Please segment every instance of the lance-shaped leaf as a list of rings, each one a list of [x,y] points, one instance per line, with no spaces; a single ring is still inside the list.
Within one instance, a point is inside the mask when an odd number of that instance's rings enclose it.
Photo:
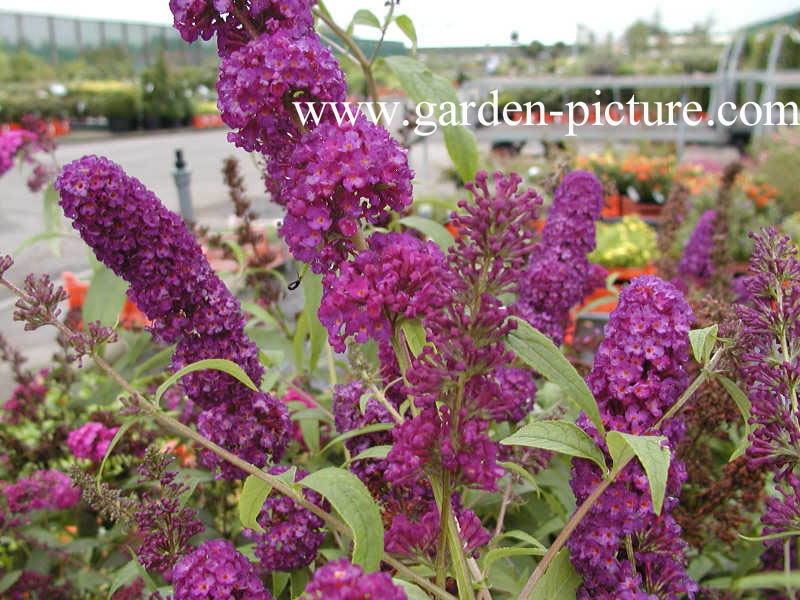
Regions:
[[[610,453],[617,467],[634,455],[638,458],[644,469],[649,483],[654,512],[659,516],[663,504],[671,456],[669,448],[663,443],[667,439],[663,436],[641,436],[614,431],[610,431],[606,439]]]
[[[517,322],[517,328],[509,333],[506,338],[506,344],[521,360],[538,372],[548,380],[560,386],[577,406],[584,411],[604,438],[605,431],[595,399],[585,382],[570,363],[556,347],[550,339],[534,328],[525,320],[515,317],[510,317]]]
[[[353,547],[352,562],[361,566],[367,572],[378,570],[383,552],[384,529],[380,511],[372,498],[370,493],[360,479],[348,471],[334,467],[328,467],[310,474],[300,482],[304,486],[311,488],[326,498],[350,528],[353,534]]]
[[[510,436],[502,440],[500,444],[523,446],[544,449],[591,460],[597,464],[603,472],[607,470],[603,453],[596,445],[593,439],[579,427],[573,423],[557,420],[545,420],[526,425]]]

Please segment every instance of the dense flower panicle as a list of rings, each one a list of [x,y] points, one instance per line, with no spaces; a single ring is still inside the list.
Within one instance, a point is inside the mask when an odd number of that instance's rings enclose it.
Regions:
[[[600,218],[603,205],[603,185],[595,175],[586,171],[574,171],[567,174],[555,192],[552,204],[548,212],[546,222],[542,232],[542,240],[545,245],[558,247],[562,258],[567,260],[588,254],[596,248],[596,243],[594,222]]]
[[[423,496],[426,500],[411,507],[404,507],[405,511],[395,515],[385,533],[385,551],[411,556],[423,556],[433,560],[439,550],[439,542],[441,531],[439,510],[432,496],[429,485],[425,484],[425,490],[414,489],[412,493]],[[482,525],[480,520],[472,510],[462,508],[460,494],[454,493],[451,498],[451,507],[459,528],[459,533],[465,552],[472,553],[489,542],[492,536]]]
[[[738,315],[744,328],[736,346],[743,350],[739,362],[741,378],[751,403],[751,419],[752,431],[747,452],[751,465],[767,464],[776,471],[779,478],[797,467],[796,449],[800,443],[800,416],[795,399],[800,381],[800,263],[796,249],[787,237],[781,237],[773,227],[754,236],[755,248],[750,260],[748,276],[742,278],[749,304],[737,306]]]
[[[656,277],[640,276],[622,291],[617,308],[612,312],[587,382],[597,402],[602,420],[609,429],[640,435],[646,434],[675,402],[687,386],[688,332],[694,319],[689,305],[674,286]],[[669,513],[675,505],[686,476],[685,465],[673,457],[668,474],[666,495],[660,517],[654,514],[647,477],[639,463],[631,463],[608,488],[578,526],[568,542],[573,564],[584,579],[578,598],[616,598],[633,591],[644,595],[631,597],[672,599],[687,593],[691,598],[698,587],[685,573],[685,543],[679,538],[680,528]],[[571,486],[579,503],[585,500],[601,479],[599,468],[588,460],[576,459],[573,463]],[[658,432],[666,435],[672,454],[684,431],[683,422],[675,418],[662,423]],[[633,535],[636,573],[631,579],[632,566],[627,559],[619,559],[621,543],[626,535]],[[577,423],[602,446],[603,442],[587,417],[582,414]]]
[[[202,359],[225,358],[238,364],[256,384],[263,375],[257,348],[244,332],[244,320],[239,303],[209,266],[199,245],[178,216],[168,210],[137,180],[126,175],[119,166],[106,159],[88,156],[66,165],[56,182],[64,211],[83,238],[94,250],[98,259],[131,284],[128,295],[152,322],[151,331],[157,339],[167,343],[178,342],[171,364],[175,370]],[[202,412],[198,421],[202,433],[257,465],[264,466],[269,458],[279,459],[288,441],[289,418],[285,406],[268,394],[253,392],[227,374],[212,369],[188,374],[183,380],[185,392]],[[223,477],[241,477],[241,471],[222,461],[212,453],[203,451],[202,459],[211,467],[220,466]]]
[[[507,420],[513,422],[521,421],[532,410],[537,389],[536,383],[533,374],[527,370],[518,368],[500,367],[495,372],[499,390],[498,398],[501,402],[495,401],[495,406],[501,406],[504,411],[494,417],[496,421]],[[490,402],[482,402],[483,405],[491,406]]]
[[[444,255],[434,242],[423,242],[409,234],[391,233],[375,233],[368,240],[369,248],[361,252],[352,260],[341,264],[338,273],[328,272],[323,279],[323,296],[319,312],[320,321],[328,329],[330,345],[338,352],[345,351],[345,340],[351,336],[358,342],[363,343],[369,338],[386,341],[401,319],[415,319],[441,307],[447,299],[437,281],[444,269]]]
[[[797,249],[787,237],[781,236],[773,227],[754,234],[755,248],[750,260],[748,275],[742,279],[747,303],[736,306],[743,329],[735,346],[740,349],[738,364],[741,379],[751,404],[750,418],[751,432],[746,454],[750,468],[766,467],[774,471],[774,483],[778,494],[768,499],[761,521],[765,526],[763,534],[783,532],[800,528],[800,485],[797,450],[800,445],[800,412],[797,401],[800,384],[800,262]],[[765,565],[783,567],[782,539],[766,540],[767,549],[762,558]],[[796,566],[797,556],[793,555],[791,566]]]
[[[273,600],[272,596],[265,588],[254,567],[244,555],[237,551],[230,541],[224,539],[208,540],[174,565],[171,575],[174,592],[173,600],[228,600]]]
[[[0,133],[0,178],[14,166],[14,161],[19,152],[22,151],[25,144],[31,143],[34,138],[32,134],[24,130],[16,130]]]
[[[67,438],[67,445],[75,458],[81,458],[88,459],[94,462],[100,462],[106,454],[111,441],[119,428],[107,428],[102,423],[94,422],[90,422],[70,432]]]
[[[495,191],[490,193],[487,173],[478,173],[475,183],[467,186],[473,193],[474,201],[458,203],[464,212],[452,218],[461,234],[448,256],[449,269],[435,280],[445,296],[451,298],[440,311],[431,311],[422,321],[430,343],[412,363],[406,374],[419,414],[393,430],[394,445],[388,456],[387,480],[394,484],[411,484],[424,471],[446,469],[457,482],[493,491],[504,470],[497,464],[498,446],[487,436],[491,420],[514,420],[522,413],[524,399],[504,392],[502,378],[508,372],[495,373],[513,359],[501,340],[516,325],[508,318],[510,311],[496,296],[515,290],[519,276],[533,244],[533,233],[529,225],[536,217],[541,200],[532,190],[519,191],[520,177],[514,174],[508,177],[495,173]],[[469,371],[469,377],[459,382],[461,374]],[[460,384],[464,394],[457,392]]]
[[[223,59],[217,84],[219,108],[223,121],[236,131],[228,135],[230,141],[250,152],[257,150],[271,156],[278,153],[285,144],[296,143],[302,132],[298,127],[295,102],[340,102],[345,99],[346,87],[342,72],[330,49],[323,45],[312,30],[300,37],[293,36],[291,32],[280,31],[272,35],[264,35]],[[305,125],[311,127],[314,123],[310,118]]]
[[[533,189],[519,190],[522,178],[514,172],[506,176],[499,172],[494,173],[494,191],[489,190],[487,172],[476,173],[475,181],[467,183],[464,187],[474,195],[471,201],[459,200],[460,213],[454,213],[451,217],[451,223],[463,234],[456,240],[455,247],[448,257],[463,282],[459,285],[463,289],[473,287],[483,278],[487,288],[482,292],[495,296],[508,292],[515,292],[520,273],[534,244],[534,232],[530,224],[537,218],[542,199]]]
[[[702,285],[712,276],[714,266],[712,261],[711,252],[714,241],[715,223],[718,213],[714,210],[708,210],[702,214],[685,247],[680,261],[678,265],[678,272],[680,276],[690,281]]]
[[[245,535],[256,542],[254,554],[259,558],[261,567],[268,571],[291,571],[308,565],[315,559],[318,550],[326,535],[322,528],[324,524],[323,520],[304,507],[300,506],[286,496],[273,494],[266,499],[257,520],[266,533],[262,533],[251,530],[245,530]],[[304,489],[305,499],[322,508],[328,507],[319,494],[309,489]],[[269,472],[273,475],[278,475],[286,471],[287,467],[273,467]],[[295,475],[295,482],[302,479],[309,474],[299,469]]]
[[[72,600],[75,596],[75,592],[68,583],[61,585],[54,584],[54,575],[41,573],[29,570],[23,570],[19,577],[8,589],[4,590],[3,597],[9,600],[28,600],[32,598],[40,598],[48,600]]]
[[[209,40],[216,34],[219,53],[223,57],[240,48],[251,40],[251,33],[232,11],[234,6],[239,10],[239,14],[248,21],[247,26],[258,34],[274,33],[280,30],[302,33],[313,28],[313,18],[310,10],[315,0],[170,0],[169,5],[174,17],[174,26],[185,41],[192,42],[198,39]]]
[[[305,600],[407,600],[406,594],[400,587],[393,584],[390,575],[381,571],[365,574],[360,566],[351,564],[345,557],[331,562],[315,571],[301,598]]]
[[[57,470],[37,470],[28,477],[19,479],[16,483],[4,486],[3,492],[9,512],[16,513],[24,513],[35,510],[61,510],[70,508],[79,502],[80,496],[80,490],[72,486],[72,481],[67,475]]]
[[[529,265],[519,280],[519,299],[515,306],[515,312],[559,345],[562,341],[570,310],[593,288],[602,271],[590,264],[586,256],[596,245],[594,222],[600,217],[603,204],[603,186],[593,174],[583,171],[574,171],[566,175],[555,193],[542,234],[542,241],[531,251]]]
[[[269,184],[274,200],[288,208],[280,231],[296,259],[311,263],[314,272],[321,273],[335,267],[354,250],[351,239],[360,229],[360,219],[366,219],[375,224],[386,218],[390,210],[400,211],[410,205],[413,173],[408,166],[406,152],[384,128],[372,123],[360,112],[353,121],[344,120],[340,126],[334,119],[323,121],[286,150],[282,160],[271,160],[268,165]]]
[[[605,328],[605,339],[598,349],[592,370],[586,380],[598,403],[601,415],[608,428],[641,435],[658,420],[675,401],[688,384],[688,376],[685,366],[689,356],[688,332],[694,319],[691,309],[681,293],[672,285],[654,276],[641,276],[634,279],[621,295],[619,304]],[[663,431],[670,437],[670,428],[664,423]]]

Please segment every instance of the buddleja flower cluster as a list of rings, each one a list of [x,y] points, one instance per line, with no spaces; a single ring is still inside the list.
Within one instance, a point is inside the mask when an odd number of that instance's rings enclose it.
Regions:
[[[221,119],[234,130],[229,136],[230,141],[250,151],[259,151],[267,157],[267,183],[274,200],[288,209],[280,230],[295,258],[309,263],[316,274],[332,270],[354,253],[360,245],[355,239],[363,218],[379,224],[390,210],[398,211],[411,204],[411,174],[405,153],[384,128],[369,122],[361,113],[338,124],[332,111],[321,111],[321,120],[302,118],[296,106],[312,107],[317,102],[342,103],[347,93],[343,74],[330,50],[322,44],[314,31],[310,0],[277,1],[209,0],[172,0],[170,6],[175,17],[175,25],[187,42],[216,35],[222,61],[217,86]]]
[[[105,455],[112,439],[120,427],[110,428],[105,427],[102,423],[94,422],[89,422],[81,427],[70,432],[67,438],[67,445],[75,458],[81,458],[88,459],[94,462],[100,462]]]
[[[702,286],[710,279],[714,267],[711,254],[714,242],[715,224],[718,213],[714,210],[708,210],[702,214],[687,243],[678,266],[678,274],[688,282],[695,283]]]
[[[257,348],[244,332],[244,322],[239,303],[211,269],[199,245],[177,215],[169,211],[137,179],[126,176],[119,166],[103,158],[87,156],[64,167],[55,184],[61,196],[61,205],[86,243],[92,247],[98,259],[131,284],[127,294],[152,322],[151,331],[156,338],[165,343],[177,343],[172,362],[174,370],[203,359],[225,358],[238,364],[256,384],[263,375]],[[259,467],[280,458],[286,446],[289,428],[288,413],[282,402],[267,394],[252,391],[231,376],[218,371],[205,370],[189,374],[182,380],[186,393],[201,411],[197,420],[198,429],[203,435]],[[225,478],[241,478],[242,472],[209,451],[200,456],[209,469],[219,468]]]
[[[653,276],[636,277],[621,293],[618,307],[612,312],[587,382],[596,399],[604,427],[637,435],[664,434],[672,455],[684,432],[682,420],[675,418],[659,421],[687,386],[688,334],[694,315],[682,295],[673,285]],[[630,463],[601,496],[575,530],[568,541],[573,564],[583,580],[578,599],[672,599],[687,593],[691,598],[698,587],[686,574],[685,542],[680,539],[680,527],[669,513],[675,505],[686,475],[683,463],[673,459],[670,464],[665,497],[660,515],[655,515],[647,476],[638,462]],[[571,486],[579,504],[587,498],[601,479],[600,469],[588,459],[574,459]],[[594,426],[584,414],[577,423],[603,448],[604,443]]]
[[[321,322],[328,330],[330,343],[337,352],[345,351],[345,339],[351,337],[360,344],[371,338],[381,341],[389,340],[395,328],[400,326],[403,319],[415,319],[443,305],[449,299],[433,277],[444,263],[444,255],[434,242],[423,242],[407,234],[391,233],[374,233],[368,240],[369,248],[360,252],[353,260],[342,263],[338,273],[328,273],[323,280],[324,294],[318,314]]]
[[[590,265],[587,256],[596,246],[594,222],[600,217],[603,204],[603,186],[593,174],[583,171],[576,171],[567,174],[556,191],[542,233],[542,239],[531,253],[530,261],[519,282],[519,299],[515,306],[516,312],[534,327],[552,339],[557,346],[562,342],[570,311],[595,285],[598,279],[602,279],[604,272],[594,272],[595,267]]]
[[[72,482],[68,476],[56,469],[35,471],[29,477],[21,478],[15,483],[3,487],[3,493],[8,511],[12,513],[28,513],[35,510],[62,510],[74,506],[80,500],[80,491],[72,486]]]
[[[57,168],[54,160],[47,162],[39,161],[35,154],[39,152],[52,153],[55,148],[55,144],[45,122],[31,115],[23,115],[20,129],[0,133],[0,178],[12,168],[15,160],[19,159],[23,162],[33,165],[33,169],[27,183],[29,189],[33,192],[39,192],[45,184],[49,183],[56,174]]]
[[[738,305],[737,310],[743,329],[736,345],[742,349],[739,364],[741,379],[751,403],[750,424],[752,428],[747,454],[750,466],[766,466],[775,473],[774,480],[779,495],[768,499],[762,521],[765,525],[764,534],[796,531],[800,525],[800,505],[797,500],[800,489],[797,448],[800,444],[800,409],[797,402],[800,385],[800,264],[796,248],[787,237],[781,237],[773,227],[752,235],[756,246],[750,260],[748,275],[744,280],[748,301],[748,305]],[[769,549],[764,562],[775,563],[776,568],[783,569],[782,540],[776,539],[765,542]]]
[[[501,340],[514,326],[507,309],[498,297],[516,290],[518,279],[533,245],[533,234],[529,226],[542,202],[533,190],[519,191],[520,177],[495,174],[495,191],[490,193],[487,174],[478,173],[475,184],[467,185],[474,197],[474,202],[461,201],[459,205],[464,214],[454,216],[454,222],[462,234],[448,255],[448,264],[427,274],[449,298],[441,310],[433,310],[422,320],[429,344],[413,362],[406,375],[419,413],[394,430],[394,444],[388,458],[387,480],[396,484],[413,482],[424,473],[446,473],[454,482],[493,491],[497,480],[505,471],[497,465],[497,447],[487,433],[491,421],[507,420],[519,414],[520,398],[514,389],[503,388],[496,372],[512,359]]]

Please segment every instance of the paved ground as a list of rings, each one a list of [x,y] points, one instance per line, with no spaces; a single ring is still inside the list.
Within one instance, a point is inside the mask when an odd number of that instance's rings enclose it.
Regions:
[[[177,131],[113,137],[103,133],[79,133],[61,141],[57,154],[60,163],[65,164],[86,154],[104,155],[122,165],[128,174],[137,177],[158,195],[168,208],[178,211],[177,193],[172,174],[174,167],[174,151],[181,148],[192,175],[192,194],[196,220],[217,230],[226,227],[231,208],[221,174],[221,166],[225,156],[238,156],[254,209],[264,218],[278,218],[281,214],[280,208],[270,204],[264,192],[259,168],[247,153],[237,149],[227,142],[225,129],[199,131]],[[13,251],[28,238],[43,231],[42,195],[29,193],[25,185],[25,172],[14,169],[3,177],[0,187],[0,254],[14,253],[16,263],[9,276],[19,281],[29,272],[46,273],[57,279],[65,269],[79,273],[88,271],[87,247],[78,238],[61,241],[61,255],[54,255],[47,242],[40,242],[18,253]],[[13,299],[7,290],[0,288],[0,331],[29,356],[29,366],[43,365],[53,352],[54,329],[43,328],[35,332],[23,332],[21,325],[12,321]],[[411,165],[417,175],[417,194],[453,193],[452,185],[439,182],[440,173],[449,163],[441,137],[433,136],[426,143],[413,146],[409,156]],[[730,159],[731,149],[691,150],[688,155],[710,157],[722,161]],[[7,367],[0,363],[0,404],[7,396],[11,388]],[[537,152],[533,143],[525,152]],[[586,151],[601,149],[587,144]],[[69,225],[65,223],[65,230],[72,231]]]

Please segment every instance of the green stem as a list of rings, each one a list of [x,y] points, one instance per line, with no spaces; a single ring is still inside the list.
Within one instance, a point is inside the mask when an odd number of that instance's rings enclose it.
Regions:
[[[384,41],[387,30],[392,21],[392,18],[395,7],[395,0],[390,0],[390,6],[389,11],[381,31],[381,35],[379,40],[369,60],[369,64],[371,68],[377,57],[379,51]]]
[[[457,585],[460,599],[474,600],[474,591],[471,582],[462,542],[450,502],[451,488],[446,472],[442,479],[431,477],[431,483],[435,499],[440,512],[440,520],[441,532],[439,540],[436,567],[436,579],[437,585],[444,585],[447,575],[446,546],[449,553]]]
[[[345,44],[361,67],[366,79],[370,96],[377,114],[378,108],[379,94],[370,63],[366,56],[350,35],[340,27],[336,23],[327,11],[314,7],[312,10],[313,14],[324,22]]]

